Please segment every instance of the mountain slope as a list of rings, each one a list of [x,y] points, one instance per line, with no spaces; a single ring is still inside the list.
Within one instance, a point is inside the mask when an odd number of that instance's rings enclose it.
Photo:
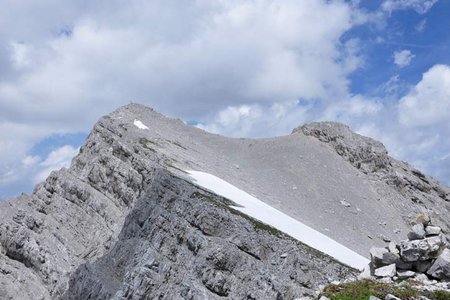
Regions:
[[[228,208],[229,201],[199,188],[184,180],[177,177],[162,169],[158,173],[152,184],[127,217],[117,242],[108,254],[96,261],[82,266],[71,276],[69,289],[61,299],[218,299],[225,297],[236,299],[291,299],[311,294],[321,284],[325,284],[334,279],[343,278],[353,273],[350,269],[274,230],[250,218],[246,218],[237,212]]]
[[[313,123],[296,129],[291,135],[266,139],[232,139],[214,135],[186,125],[181,121],[167,118],[146,107],[134,104],[123,107],[103,118],[97,123],[69,169],[53,172],[45,182],[37,186],[31,196],[23,195],[2,205],[0,213],[0,298],[28,299],[71,298],[84,295],[83,283],[98,287],[96,296],[121,295],[127,291],[137,295],[153,284],[155,295],[177,281],[178,272],[189,274],[186,284],[194,287],[190,292],[175,289],[173,293],[199,295],[206,292],[212,299],[219,294],[210,291],[227,285],[229,295],[240,295],[244,289],[257,283],[269,286],[282,263],[276,261],[272,268],[272,259],[279,258],[280,250],[287,249],[289,266],[297,259],[311,261],[301,275],[285,277],[281,288],[260,289],[287,297],[287,290],[302,293],[322,282],[346,276],[351,270],[330,262],[331,273],[325,268],[318,254],[312,254],[303,246],[254,227],[249,219],[220,206],[221,197],[209,194],[214,203],[206,206],[198,197],[190,198],[195,189],[184,170],[204,171],[219,177],[364,256],[372,244],[383,244],[382,238],[394,239],[405,235],[410,220],[417,212],[429,212],[436,223],[448,232],[449,221],[444,217],[449,211],[449,189],[435,180],[388,156],[382,144],[352,133],[348,127],[334,123]],[[235,267],[223,270],[205,257],[216,255],[204,252],[199,259],[190,249],[187,240],[192,233],[202,247],[232,249],[237,260],[249,265],[260,280],[245,285],[236,279],[249,272]],[[205,208],[205,224],[209,226],[209,214],[217,215],[234,225],[224,228],[223,224],[216,224],[218,236],[210,235],[187,223],[194,217],[186,211],[190,204]],[[248,255],[233,244],[233,237],[251,241],[255,239],[270,248],[263,259]],[[116,259],[123,256],[131,240],[137,251],[119,266]],[[162,263],[156,268],[149,271],[151,282],[140,277],[147,273],[145,264],[154,258]],[[155,221],[155,225],[136,226],[138,216]],[[316,278],[307,286],[296,284],[309,276]],[[163,214],[177,217],[165,223],[159,219]],[[161,255],[173,248],[178,249],[181,254]],[[111,278],[121,283],[114,287],[107,284]],[[177,199],[178,210],[172,206],[170,197]],[[188,267],[198,260],[200,269]],[[170,267],[171,271],[160,271],[161,265]],[[162,191],[162,198],[155,197],[155,191]],[[171,238],[161,238],[161,232],[166,232]],[[138,285],[139,279],[149,284]],[[180,241],[170,235],[180,235]],[[179,192],[166,190],[169,186]],[[71,290],[67,291],[70,277]],[[149,259],[140,261],[141,255]],[[154,245],[147,252],[147,245]]]

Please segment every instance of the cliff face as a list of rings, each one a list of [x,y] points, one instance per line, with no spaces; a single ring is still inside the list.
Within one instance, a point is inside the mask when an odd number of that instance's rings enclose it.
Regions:
[[[83,265],[71,276],[68,290],[62,299],[200,299],[218,299],[225,297],[236,299],[292,299],[310,294],[322,284],[353,274],[350,269],[276,231],[253,219],[244,216],[228,207],[229,201],[201,189],[161,168],[157,173],[151,185],[126,218],[123,228],[116,243],[110,252],[96,261]]]
[[[118,125],[113,123],[109,117],[104,117],[96,124],[86,143],[73,161],[71,168],[53,172],[44,183],[38,185],[31,196],[23,195],[5,204],[1,209],[0,228],[0,241],[2,252],[0,259],[0,271],[3,275],[0,281],[0,294],[6,299],[48,299],[62,294],[67,287],[68,275],[87,260],[94,260],[105,254],[115,242],[128,212],[154,177],[154,171],[158,164],[158,156],[149,156],[124,146],[121,141],[123,136]]]
[[[229,208],[227,200],[210,193],[192,184],[183,169],[199,170],[215,174],[282,211],[364,255],[370,246],[406,233],[410,216],[425,211],[448,233],[449,222],[444,216],[450,211],[448,188],[407,165],[388,156],[381,144],[356,135],[342,125],[319,123],[298,129],[289,136],[261,140],[224,138],[187,126],[180,121],[166,118],[141,105],[128,105],[104,117],[97,123],[69,169],[53,172],[44,183],[38,185],[31,196],[23,195],[2,205],[0,211],[0,299],[75,299],[92,298],[141,299],[159,297],[170,299],[213,299],[221,297],[257,299],[288,299],[310,293],[320,284],[351,275],[350,269],[272,229]]]

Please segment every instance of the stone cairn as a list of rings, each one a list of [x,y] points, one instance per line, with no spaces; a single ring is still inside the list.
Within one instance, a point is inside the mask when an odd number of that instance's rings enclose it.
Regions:
[[[450,251],[447,247],[448,245],[440,227],[434,226],[430,223],[430,218],[424,215],[418,215],[416,224],[412,228],[408,235],[408,240],[402,241],[398,244],[390,242],[388,246],[383,248],[372,247],[370,251],[371,262],[359,277],[362,278],[382,278],[386,280],[390,280],[403,279],[427,275],[430,278],[442,281],[450,281]]]

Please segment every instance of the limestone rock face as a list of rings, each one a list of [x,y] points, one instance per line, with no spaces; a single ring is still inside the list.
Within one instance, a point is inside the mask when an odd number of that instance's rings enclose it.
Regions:
[[[45,182],[37,185],[31,196],[23,195],[5,204],[0,211],[0,243],[4,252],[0,255],[0,266],[5,270],[0,279],[0,291],[7,295],[4,299],[50,299],[62,294],[67,287],[68,275],[82,263],[99,258],[108,252],[117,239],[128,211],[153,179],[159,158],[155,156],[138,144],[126,144],[127,139],[118,123],[108,116],[101,119],[95,126],[80,153],[73,161],[70,169],[64,169],[52,173]]]
[[[390,161],[389,157],[387,155],[387,151],[383,144],[379,142],[369,138],[354,134],[348,126],[342,124],[330,122],[325,122],[323,123],[312,123],[297,128],[293,130],[293,133],[297,132],[301,132],[306,135],[314,136],[323,142],[330,143],[333,145],[337,153],[346,159],[356,167],[367,173],[371,173],[388,169]]]
[[[278,294],[288,298],[294,298],[309,294],[321,284],[329,283],[329,277],[338,278],[351,273],[349,269],[324,256],[318,258],[314,251],[282,235],[278,236],[261,229],[258,223],[250,218],[246,219],[228,209],[221,198],[195,187],[165,171],[161,170],[151,186],[137,203],[126,219],[118,240],[109,253],[95,262],[84,264],[71,276],[68,290],[62,299],[121,299],[125,298],[140,299],[146,295],[162,296],[166,299],[175,299],[182,296],[197,299],[219,299],[224,296],[233,299],[276,299]]]

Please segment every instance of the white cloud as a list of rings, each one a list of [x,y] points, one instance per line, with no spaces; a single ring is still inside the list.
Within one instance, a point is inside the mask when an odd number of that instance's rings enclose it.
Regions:
[[[160,0],[153,1],[85,0],[71,2],[48,0],[38,1],[8,1],[0,7],[0,37],[0,59],[0,176],[0,187],[4,188],[12,183],[29,180],[31,172],[38,172],[39,181],[44,177],[45,164],[29,154],[30,147],[49,135],[88,131],[99,117],[130,101],[139,102],[153,107],[162,113],[188,120],[200,120],[208,130],[234,136],[261,136],[286,134],[294,127],[306,121],[329,118],[360,125],[366,119],[371,120],[386,110],[380,100],[351,94],[349,76],[364,65],[364,57],[359,53],[363,46],[358,39],[348,39],[346,33],[365,22],[382,23],[386,15],[396,9],[412,8],[420,12],[428,10],[435,1],[384,1],[383,12],[368,13],[360,10],[356,1],[285,0],[281,1],[257,0],[210,1],[204,0],[171,2]]]
[[[39,156],[35,156],[29,155],[30,156],[26,156],[22,161],[23,166],[26,168],[32,167],[34,166],[41,161],[41,158]]]
[[[394,63],[401,68],[408,66],[411,62],[411,61],[415,56],[416,55],[412,54],[410,50],[402,50],[400,51],[396,51],[393,56],[394,58]]]
[[[450,107],[450,67],[446,65],[436,65],[423,74],[422,80],[404,97],[400,100],[399,109],[400,122],[404,125],[410,127],[414,127],[435,125],[439,125],[446,129],[450,127],[449,117]]]
[[[450,185],[450,160],[448,156],[450,145],[450,124],[448,116],[450,111],[450,66],[444,65],[435,65],[424,73],[421,80],[411,88],[407,94],[398,103],[385,103],[384,107],[373,117],[369,116],[363,121],[358,123],[354,119],[350,122],[359,133],[370,136],[383,142],[391,154],[400,159],[408,161],[426,173],[434,176]]]
[[[382,9],[387,12],[391,13],[396,10],[414,9],[417,13],[421,14],[425,14],[429,9],[431,9],[434,4],[438,2],[438,0],[385,0],[382,4]]]
[[[349,123],[361,117],[365,119],[369,116],[373,116],[378,114],[383,108],[383,104],[376,99],[368,99],[360,95],[354,95],[347,99],[328,105],[323,111],[322,115],[319,119],[328,120],[335,120],[346,123]]]
[[[425,31],[426,25],[426,19],[421,20],[415,27],[415,30],[420,33]]]
[[[43,138],[54,134],[87,131],[99,117],[130,101],[138,102],[154,107],[163,113],[185,119],[212,120],[218,112],[231,107],[252,107],[249,116],[239,116],[244,120],[261,120],[261,116],[256,116],[258,109],[271,111],[302,98],[330,101],[348,98],[348,75],[362,65],[357,39],[342,41],[342,37],[348,30],[366,21],[366,16],[350,3],[309,0],[301,1],[292,0],[278,1],[261,0],[253,1],[187,1],[172,3],[165,1],[82,1],[67,3],[49,0],[36,1],[9,1],[0,11],[0,45],[11,45],[1,49],[0,70],[0,128],[14,128],[14,139],[0,132],[0,186],[22,179],[19,170],[32,145]],[[256,125],[250,125],[238,132],[256,132]],[[223,129],[227,116],[223,113],[223,119],[217,123]],[[274,125],[273,134],[280,132],[282,126]]]
[[[300,105],[298,101],[289,101],[285,102],[275,103],[271,105],[259,105],[259,104],[235,106],[230,106],[217,113],[214,118],[205,124],[199,124],[198,127],[211,132],[233,137],[267,137],[269,132],[271,136],[283,135],[288,133],[295,127],[304,123],[309,117],[305,114],[309,111],[310,106]]]
[[[358,120],[365,120],[376,115],[383,110],[383,104],[376,99],[367,99],[360,95],[354,95],[333,103],[325,102],[317,103],[319,102],[302,103],[302,101],[293,101],[279,102],[268,105],[261,105],[257,104],[237,106],[230,106],[221,111],[211,120],[204,124],[199,124],[198,127],[208,131],[234,137],[262,137],[282,135],[289,133],[292,129],[307,122],[322,120],[333,120],[345,123],[358,123]]]
[[[359,66],[356,41],[342,45],[339,38],[354,25],[353,8],[342,2],[330,3],[309,0],[300,2],[291,0],[282,2],[264,1],[197,2],[172,6],[158,1],[150,3],[141,2],[137,5],[122,5],[118,2],[101,14],[85,14],[81,19],[74,18],[71,36],[59,35],[49,37],[44,45],[25,40],[20,46],[27,48],[27,60],[33,61],[33,67],[14,80],[0,84],[0,105],[34,122],[39,118],[61,125],[67,130],[87,129],[83,124],[91,124],[99,115],[131,100],[156,106],[158,110],[181,117],[194,118],[224,107],[223,103],[234,105],[256,102],[290,101],[300,98],[325,98],[346,96],[348,83],[346,76]],[[323,15],[327,15],[328,22],[323,22]]]
[[[69,167],[72,160],[79,152],[79,148],[75,148],[69,145],[66,145],[54,150],[54,151],[50,152],[46,159],[39,164],[39,170],[33,179],[34,184],[44,181],[53,170],[57,170],[65,167]]]

